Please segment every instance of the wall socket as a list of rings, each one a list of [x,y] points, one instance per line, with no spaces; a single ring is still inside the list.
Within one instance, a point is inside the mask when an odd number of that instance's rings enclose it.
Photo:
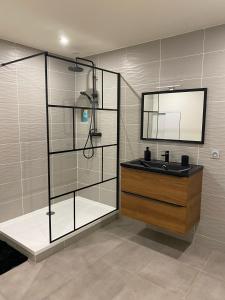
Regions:
[[[211,158],[214,159],[219,159],[220,157],[220,151],[217,149],[212,149],[211,152]]]

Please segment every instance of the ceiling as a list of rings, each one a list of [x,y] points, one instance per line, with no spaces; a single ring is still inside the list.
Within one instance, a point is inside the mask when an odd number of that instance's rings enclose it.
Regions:
[[[157,39],[192,31],[203,28],[225,23],[225,0],[0,0],[0,38],[19,43],[58,54],[73,57],[78,55],[83,56],[100,53]],[[70,40],[67,46],[60,44],[59,40],[62,35]]]

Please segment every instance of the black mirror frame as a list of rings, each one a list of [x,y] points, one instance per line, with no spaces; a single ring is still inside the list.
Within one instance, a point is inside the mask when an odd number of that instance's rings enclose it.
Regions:
[[[160,91],[150,92],[146,92],[142,93],[141,102],[141,132],[140,139],[143,140],[163,141],[167,141],[183,143],[202,144],[204,144],[205,138],[205,130],[206,116],[207,96],[207,88],[195,88],[193,89],[186,89],[172,90]],[[201,140],[199,141],[184,140],[166,139],[148,138],[144,138],[143,135],[143,130],[144,110],[144,97],[145,95],[158,94],[172,93],[187,92],[193,92],[195,91],[203,91],[204,93],[203,111],[202,126]]]

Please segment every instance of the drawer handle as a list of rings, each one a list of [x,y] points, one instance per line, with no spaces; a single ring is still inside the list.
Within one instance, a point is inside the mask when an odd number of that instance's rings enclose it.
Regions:
[[[122,191],[123,193],[128,194],[135,196],[137,196],[146,200],[154,202],[159,202],[165,204],[169,206],[180,207],[184,207],[184,206],[177,204],[161,200],[160,200],[153,198],[149,198],[145,196],[129,192],[125,191]]]

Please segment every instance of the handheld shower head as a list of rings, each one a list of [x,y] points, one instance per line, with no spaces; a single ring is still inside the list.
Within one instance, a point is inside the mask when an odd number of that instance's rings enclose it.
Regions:
[[[93,104],[93,100],[91,98],[85,91],[81,91],[80,94],[87,97],[90,103]]]

